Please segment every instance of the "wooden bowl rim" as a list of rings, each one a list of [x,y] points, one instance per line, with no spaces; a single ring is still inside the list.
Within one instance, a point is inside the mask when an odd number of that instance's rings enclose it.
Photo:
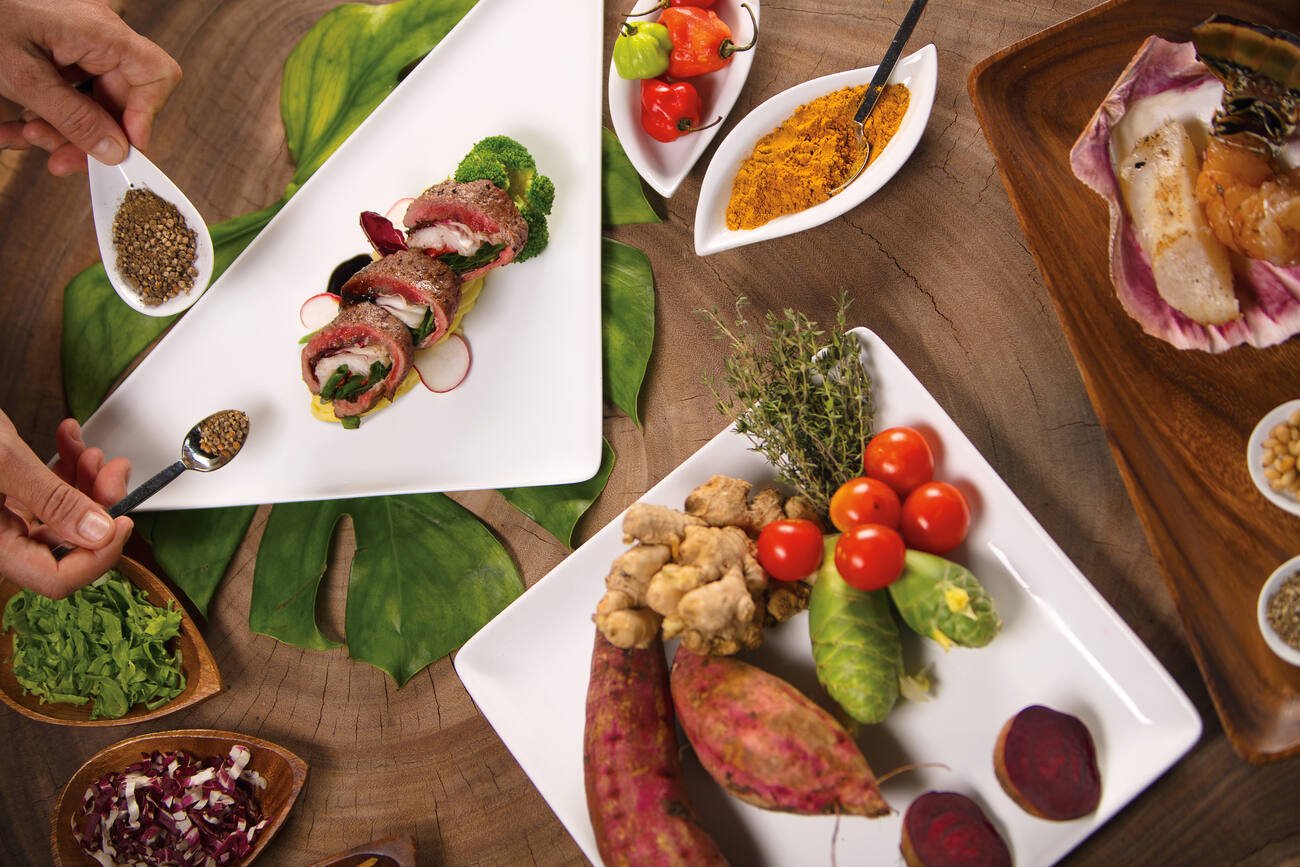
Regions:
[[[152,604],[165,608],[170,600],[182,614],[180,639],[183,656],[182,670],[186,671],[187,685],[182,693],[167,703],[150,711],[136,704],[124,716],[114,719],[88,719],[91,703],[79,707],[68,705],[53,705],[70,711],[80,711],[87,719],[65,719],[47,713],[34,697],[12,694],[0,680],[0,701],[20,714],[35,721],[56,725],[75,727],[107,727],[136,724],[160,718],[189,707],[222,691],[224,687],[217,663],[192,616],[185,608],[179,596],[154,572],[133,559],[123,556],[114,567],[134,586],[143,589]],[[0,668],[12,671],[11,645],[5,633],[0,635]],[[16,583],[0,578],[0,610],[16,592]]]
[[[255,754],[259,751],[273,754],[288,768],[290,787],[283,807],[271,817],[247,856],[228,867],[243,867],[253,862],[278,831],[289,815],[305,783],[309,767],[305,760],[283,746],[258,737],[225,730],[196,728],[174,730],[137,735],[104,747],[85,761],[71,777],[60,792],[51,816],[50,843],[54,867],[62,867],[69,864],[62,858],[59,843],[62,834],[69,833],[66,820],[76,805],[68,806],[70,796],[79,804],[83,790],[92,782],[88,777],[97,763],[120,752],[121,768],[136,760],[141,753],[173,747],[178,739],[211,740],[216,746],[217,754],[225,754],[236,743],[247,746]],[[84,864],[93,866],[96,862],[88,856],[84,856]]]
[[[384,857],[396,862],[401,867],[415,867],[416,863],[415,845],[413,836],[409,834],[391,836],[371,841],[344,852],[335,854],[311,863],[308,867],[335,867],[351,858]]]

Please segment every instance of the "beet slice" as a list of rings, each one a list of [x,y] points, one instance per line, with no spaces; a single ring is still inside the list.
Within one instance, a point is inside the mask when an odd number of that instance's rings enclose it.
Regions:
[[[956,792],[930,791],[913,800],[904,816],[901,844],[901,850],[908,867],[1010,867],[1012,860],[1008,846],[977,804],[967,797]]]
[[[1061,821],[1076,819],[1093,812],[1100,802],[1101,784],[1093,739],[1086,725],[1076,717],[1038,704],[1023,709],[1009,720],[1001,730],[994,752],[995,772],[1004,790],[1019,806],[1038,818]]]

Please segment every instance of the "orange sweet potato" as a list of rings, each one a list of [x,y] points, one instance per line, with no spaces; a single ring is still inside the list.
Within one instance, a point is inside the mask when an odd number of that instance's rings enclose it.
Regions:
[[[671,691],[678,718],[703,767],[729,794],[762,808],[802,814],[842,814],[874,817],[888,813],[890,809],[879,792],[874,775],[857,745],[833,717],[784,680],[731,657],[698,655],[679,648],[672,668]]]
[[[698,865],[710,867],[727,863],[716,844],[697,822],[681,781],[678,747],[664,651],[658,636],[647,649],[623,649],[613,646],[596,630],[587,700],[584,740],[584,768],[587,805],[602,860],[608,865]]]
[[[954,792],[930,791],[915,799],[905,812],[901,841],[901,850],[908,867],[1011,867],[1012,861],[1008,846],[977,804],[965,796]]]
[[[995,747],[994,764],[997,778],[1008,795],[1029,813],[1040,818],[1061,821],[1079,818],[1094,811],[1100,802],[1101,784],[1093,740],[1085,724],[1075,716],[1034,704],[1023,709],[1004,724]]]

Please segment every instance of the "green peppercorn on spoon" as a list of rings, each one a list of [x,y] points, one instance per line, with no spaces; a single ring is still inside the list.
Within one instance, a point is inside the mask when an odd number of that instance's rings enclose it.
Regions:
[[[100,253],[109,281],[122,300],[137,312],[156,317],[169,316],[182,312],[196,302],[206,289],[213,275],[215,261],[211,236],[199,212],[175,184],[136,148],[132,147],[121,164],[110,166],[88,157],[88,172],[93,216]],[[123,273],[114,239],[114,219],[129,189],[146,189],[175,206],[189,228],[194,231],[194,275],[192,287],[158,304],[146,303],[139,290]]]
[[[168,466],[134,489],[108,510],[110,517],[114,519],[131,511],[164,488],[187,470],[210,472],[224,467],[237,455],[246,441],[248,428],[248,416],[239,410],[223,410],[207,417],[191,428],[182,442],[180,459]],[[243,434],[223,441],[221,449],[210,450],[204,446],[205,428],[228,414],[235,414],[243,419]],[[55,558],[60,559],[77,547],[65,542],[52,549]]]
[[[838,194],[859,177],[868,164],[871,153],[871,146],[865,135],[865,122],[875,108],[889,78],[892,74],[903,49],[923,12],[928,0],[913,0],[872,79],[864,97],[854,118],[855,131],[861,154],[860,159],[853,170],[844,181],[831,191],[831,195]]]

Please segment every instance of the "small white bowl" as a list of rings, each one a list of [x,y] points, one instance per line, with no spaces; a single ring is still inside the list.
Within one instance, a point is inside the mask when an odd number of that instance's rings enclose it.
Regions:
[[[611,58],[608,82],[608,99],[614,130],[635,169],[646,182],[662,196],[670,198],[721,128],[722,123],[701,132],[685,134],[673,142],[663,143],[652,138],[640,126],[642,80],[627,80],[619,77]],[[688,80],[699,90],[702,105],[700,125],[708,124],[721,115],[725,119],[740,94],[762,40],[760,36],[758,45],[749,50],[734,54],[730,63],[720,71]],[[712,10],[731,28],[734,42],[742,46],[752,40],[755,32],[739,0],[720,0]],[[743,0],[754,12],[755,21],[761,23],[759,0]],[[652,15],[641,18],[627,18],[632,23],[649,23],[658,19]],[[648,8],[651,0],[642,0],[637,6]]]
[[[1269,647],[1277,656],[1294,666],[1300,666],[1300,651],[1286,644],[1268,623],[1267,614],[1268,603],[1281,585],[1289,576],[1300,572],[1300,554],[1283,563],[1270,575],[1260,592],[1257,608],[1258,625],[1262,635]]]
[[[1300,408],[1300,398],[1283,403],[1265,414],[1256,426],[1248,439],[1246,458],[1250,477],[1262,495],[1275,505],[1291,514],[1300,516],[1300,499],[1273,490],[1264,475],[1264,468],[1261,463],[1263,452],[1263,442],[1268,438],[1273,427],[1286,420],[1291,413]]]
[[[909,105],[898,130],[881,153],[848,188],[826,201],[798,213],[779,217],[755,229],[733,231],[726,228],[725,213],[733,182],[742,162],[749,156],[758,140],[785,121],[799,106],[844,87],[869,84],[877,66],[836,73],[802,83],[768,99],[739,122],[720,145],[710,163],[701,188],[695,220],[695,251],[701,256],[780,237],[818,226],[851,210],[879,190],[903,166],[918,144],[931,114],[937,83],[937,53],[933,43],[900,60],[888,82],[906,85],[910,93]]]
[[[132,309],[149,316],[164,317],[182,312],[194,304],[207,288],[214,270],[214,251],[210,233],[199,212],[175,184],[137,149],[132,146],[124,162],[114,166],[106,165],[92,158],[87,158],[93,216],[101,257],[110,282],[117,293]],[[132,187],[146,188],[175,206],[196,235],[196,277],[192,288],[157,305],[146,305],[138,292],[118,271],[116,251],[113,241],[113,219],[127,192]]]

